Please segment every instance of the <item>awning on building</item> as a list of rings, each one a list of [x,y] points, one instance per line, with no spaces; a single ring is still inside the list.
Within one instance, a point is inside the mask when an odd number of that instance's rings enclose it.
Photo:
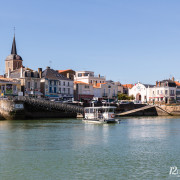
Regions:
[[[25,93],[29,95],[43,95],[41,92],[37,91],[26,91]]]
[[[52,97],[57,98],[55,97],[59,98],[59,96],[57,95],[44,95],[47,97]]]

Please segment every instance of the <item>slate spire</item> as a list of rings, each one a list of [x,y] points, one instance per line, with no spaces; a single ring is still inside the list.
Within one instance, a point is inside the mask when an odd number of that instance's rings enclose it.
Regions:
[[[16,44],[15,37],[15,33],[14,36],[12,45],[11,54],[13,54],[17,55]]]

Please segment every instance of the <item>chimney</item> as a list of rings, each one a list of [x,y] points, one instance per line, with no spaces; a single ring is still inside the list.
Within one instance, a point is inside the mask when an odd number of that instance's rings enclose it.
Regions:
[[[39,77],[42,78],[42,68],[38,68]]]
[[[158,81],[156,81],[156,88],[158,85]]]
[[[23,75],[23,67],[21,65],[20,72],[20,76],[22,79]]]
[[[8,71],[7,78],[10,78],[10,74],[11,70],[9,67]]]
[[[159,88],[161,86],[161,82],[159,80]]]
[[[172,77],[172,81],[175,81],[175,79],[176,78]]]
[[[94,86],[97,86],[97,84],[95,80],[93,83]]]
[[[101,77],[99,73],[98,77],[100,78]]]
[[[46,69],[50,69],[49,65],[48,67],[47,65]]]

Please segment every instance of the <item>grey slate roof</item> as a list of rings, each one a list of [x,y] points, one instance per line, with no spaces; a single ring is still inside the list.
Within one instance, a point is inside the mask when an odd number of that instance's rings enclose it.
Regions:
[[[74,81],[70,79],[65,77],[64,75],[60,74],[56,71],[52,69],[48,68],[50,69],[45,69],[42,73],[42,77],[47,79],[54,80],[63,80]]]
[[[150,87],[151,88],[155,86],[156,85],[147,84],[143,84],[146,88]]]
[[[16,43],[15,38],[15,34],[14,36],[12,45],[11,54],[8,56],[7,56],[6,60],[22,60],[22,57],[17,54]]]
[[[12,47],[11,52],[11,54],[13,54],[17,55],[16,44],[15,39],[15,35],[14,35]]]

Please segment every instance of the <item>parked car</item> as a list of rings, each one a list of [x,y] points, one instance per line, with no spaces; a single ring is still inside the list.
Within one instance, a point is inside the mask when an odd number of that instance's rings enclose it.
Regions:
[[[97,100],[93,100],[89,102],[92,103],[96,104],[98,101]]]
[[[138,100],[134,100],[134,104],[142,104],[142,102]]]
[[[100,101],[104,104],[108,102],[105,100]]]

